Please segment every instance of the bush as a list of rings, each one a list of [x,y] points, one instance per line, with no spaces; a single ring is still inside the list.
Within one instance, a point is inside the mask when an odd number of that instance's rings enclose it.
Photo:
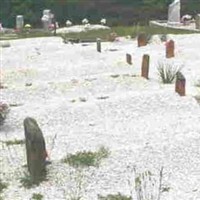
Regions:
[[[173,65],[169,63],[165,63],[159,62],[157,68],[158,72],[158,76],[159,76],[162,82],[162,83],[167,84],[168,84],[172,83],[175,79],[177,73],[181,71],[180,70],[181,68],[177,66],[173,66]]]

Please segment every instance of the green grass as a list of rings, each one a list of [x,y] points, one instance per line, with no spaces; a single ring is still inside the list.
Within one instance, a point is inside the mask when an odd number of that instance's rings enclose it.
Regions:
[[[104,197],[100,195],[98,195],[98,199],[101,200],[132,200],[132,198],[127,196],[122,195],[122,194],[119,193],[115,195],[110,194],[105,197]]]
[[[77,167],[87,167],[91,166],[98,167],[100,163],[100,162],[103,158],[107,158],[109,154],[109,152],[107,148],[101,147],[98,151],[94,152],[88,151],[78,152],[75,154],[71,154],[67,155],[67,157],[63,159],[63,162],[69,164],[70,166]]]
[[[33,193],[32,198],[30,199],[35,200],[42,200],[43,199],[43,195],[39,193]]]
[[[4,189],[5,189],[9,186],[0,179],[0,193],[2,193]]]
[[[21,145],[25,144],[25,140],[21,140],[15,139],[16,140],[12,140],[4,141],[4,142],[7,146],[14,145]]]
[[[73,33],[62,34],[58,34],[56,35],[68,39],[78,39],[81,41],[95,41],[97,37],[102,39],[102,41],[107,41],[110,33],[114,32],[119,36],[125,36],[129,35],[133,38],[137,36],[139,33],[143,32],[147,34],[149,36],[156,34],[165,34],[163,35],[170,34],[185,34],[192,33],[192,31],[185,30],[181,30],[169,28],[158,27],[148,26],[149,25],[144,26],[138,25],[134,25],[136,26],[121,26],[111,27],[111,29],[91,30],[87,32]],[[49,32],[45,32],[40,29],[31,30],[31,32],[27,34],[24,30],[22,33],[12,34],[0,34],[0,40],[5,39],[10,40],[11,39],[31,38],[40,37],[49,37],[53,36],[53,33]],[[7,37],[5,38],[5,36],[9,36]]]

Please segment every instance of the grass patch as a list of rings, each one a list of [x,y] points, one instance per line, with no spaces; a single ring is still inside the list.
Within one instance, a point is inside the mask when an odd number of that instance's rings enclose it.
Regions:
[[[25,140],[20,140],[16,139],[14,140],[9,140],[4,142],[7,146],[14,145],[21,145],[25,144]]]
[[[97,152],[93,152],[89,151],[78,152],[75,154],[71,154],[67,155],[67,157],[63,159],[63,162],[69,164],[70,166],[77,167],[87,167],[91,166],[98,167],[100,163],[100,162],[103,158],[107,158],[109,154],[109,150],[104,147],[101,147]]]
[[[127,196],[125,196],[120,193],[114,195],[110,194],[105,197],[104,197],[100,195],[98,195],[98,199],[101,200],[132,200],[132,198]]]
[[[4,183],[0,178],[0,193],[2,193],[4,189],[6,189],[8,186],[8,184]]]
[[[159,62],[157,67],[158,73],[158,75],[162,82],[162,83],[166,84],[170,84],[174,82],[175,78],[177,73],[180,72],[181,68],[168,63],[164,63],[160,62],[160,64]]]
[[[24,176],[20,178],[20,182],[23,187],[29,189],[39,185],[41,182],[46,180],[46,171],[44,175],[44,176],[41,177],[36,180],[32,179],[34,178],[27,173],[24,173]]]
[[[39,193],[33,193],[32,198],[30,199],[35,200],[42,200],[43,199],[43,195]]]

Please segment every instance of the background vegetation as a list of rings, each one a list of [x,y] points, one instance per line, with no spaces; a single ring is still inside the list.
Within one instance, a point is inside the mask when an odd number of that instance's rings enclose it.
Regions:
[[[89,19],[91,23],[99,22],[100,19],[104,17],[108,20],[108,25],[112,26],[125,25],[132,25],[138,23],[144,24],[151,19],[166,19],[167,15],[168,5],[174,0],[0,0],[0,21],[3,23],[4,27],[15,27],[15,19],[16,15],[24,15],[25,19],[25,23],[29,23],[36,27],[40,27],[41,23],[42,11],[45,9],[51,9],[54,14],[55,12],[56,20],[62,25],[64,25],[66,20],[69,19],[73,21],[73,23],[79,23],[85,17]],[[182,14],[188,13],[194,16],[198,13],[200,13],[200,0],[181,0],[182,10]]]

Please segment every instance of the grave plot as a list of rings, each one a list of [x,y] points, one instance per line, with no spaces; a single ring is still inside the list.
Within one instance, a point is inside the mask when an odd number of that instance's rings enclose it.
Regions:
[[[28,200],[34,196],[42,195],[46,199],[66,199],[70,197],[96,200],[111,195],[125,196],[130,199],[135,199],[143,184],[148,183],[148,190],[142,190],[144,194],[158,197],[160,193],[159,184],[160,177],[163,171],[162,188],[161,200],[170,199],[187,200],[200,197],[199,172],[200,160],[199,153],[200,131],[199,120],[200,108],[193,96],[200,94],[199,87],[196,83],[200,77],[198,48],[200,37],[197,35],[171,36],[175,43],[174,57],[166,58],[166,43],[152,43],[139,47],[136,40],[124,40],[111,43],[101,42],[101,52],[97,52],[97,43],[84,46],[80,44],[63,44],[61,38],[42,38],[10,41],[12,47],[2,49],[1,71],[2,77],[1,100],[6,102],[10,107],[8,115],[0,129],[1,178],[8,186],[0,193],[4,199],[19,199]],[[32,184],[27,167],[25,140],[23,121],[27,116],[35,118],[42,131],[46,146],[45,147],[51,162],[47,167],[47,173],[46,179],[38,185]],[[175,76],[170,84],[164,84],[158,74],[159,61],[174,67],[180,67],[186,81],[185,84]],[[127,63],[126,54],[132,55],[132,62]],[[144,182],[150,175],[153,182]],[[156,183],[152,192],[151,183]],[[147,55],[144,62],[143,55]],[[175,82],[179,82],[176,88]],[[111,52],[110,49],[117,49]]]

